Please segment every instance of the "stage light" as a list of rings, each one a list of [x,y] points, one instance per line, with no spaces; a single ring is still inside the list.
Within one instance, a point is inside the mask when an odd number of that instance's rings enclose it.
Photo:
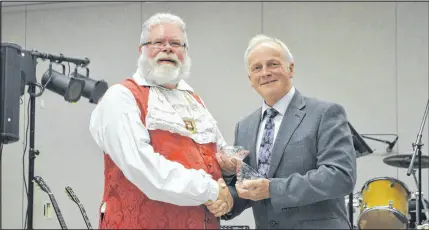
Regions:
[[[72,72],[72,77],[85,81],[85,84],[82,92],[82,96],[86,98],[88,98],[90,103],[97,104],[99,100],[104,94],[107,91],[108,87],[108,83],[103,80],[93,80],[86,76],[84,76],[76,72],[74,72],[73,74]]]
[[[43,74],[41,82],[43,86],[51,91],[63,96],[66,101],[71,102],[77,102],[81,97],[83,89],[85,85],[85,81],[77,78],[67,76],[50,68]]]
[[[104,80],[98,81],[90,79],[88,66],[91,61],[87,58],[82,59],[67,57],[62,54],[58,55],[43,53],[33,50],[24,50],[19,45],[11,43],[1,43],[0,74],[0,152],[3,144],[9,144],[19,140],[19,118],[20,98],[24,93],[25,85],[28,85],[29,104],[28,102],[29,116],[28,127],[29,135],[28,158],[28,174],[27,215],[28,217],[26,221],[27,229],[33,229],[34,194],[35,160],[39,152],[35,147],[35,134],[36,98],[42,95],[45,89],[49,90],[64,97],[67,102],[77,102],[81,96],[89,98],[91,103],[97,103],[107,89],[107,84]],[[36,71],[38,60],[46,61],[50,61],[49,68],[43,75],[40,83],[37,82]],[[75,65],[74,73],[65,74],[65,67],[64,63]],[[52,69],[52,64],[57,64],[62,65],[63,69],[62,73]],[[77,68],[85,68],[87,73],[85,78],[77,73]],[[9,140],[4,139],[5,135],[10,135]],[[0,212],[0,224],[1,222],[1,210]]]

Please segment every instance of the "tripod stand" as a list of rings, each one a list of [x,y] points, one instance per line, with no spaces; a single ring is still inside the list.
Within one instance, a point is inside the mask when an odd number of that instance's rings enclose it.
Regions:
[[[422,168],[421,163],[422,159],[421,154],[422,156],[422,151],[421,149],[423,145],[422,140],[422,135],[425,124],[427,118],[429,105],[429,99],[428,99],[422,120],[418,134],[415,143],[413,143],[413,150],[414,150],[410,164],[408,168],[407,175],[409,177],[412,173],[415,180],[415,182],[418,188],[418,193],[416,199],[416,226],[420,225],[421,224],[420,219],[420,202],[422,202],[424,207],[426,218],[428,219],[429,215],[429,212],[426,206],[426,205],[422,199],[422,178],[421,174]],[[415,175],[415,168],[414,170],[415,164],[416,156],[418,156],[418,181]]]

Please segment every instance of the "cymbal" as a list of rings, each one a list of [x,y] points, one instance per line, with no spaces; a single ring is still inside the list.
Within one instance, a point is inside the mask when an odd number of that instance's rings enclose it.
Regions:
[[[412,156],[412,154],[403,154],[401,155],[395,155],[384,158],[383,161],[386,164],[394,167],[403,168],[408,168],[411,162]],[[421,164],[421,168],[429,168],[429,156],[422,155],[421,157],[422,161]],[[419,160],[417,154],[414,161],[414,169],[418,169],[418,164]]]

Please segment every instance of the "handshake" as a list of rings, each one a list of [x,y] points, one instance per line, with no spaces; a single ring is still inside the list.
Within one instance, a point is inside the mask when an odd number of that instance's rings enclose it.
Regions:
[[[227,146],[222,149],[221,153],[216,153],[216,158],[218,162],[224,173],[228,175],[232,175],[236,173],[237,168],[239,161],[246,157],[249,152],[241,147],[235,146]],[[233,206],[233,199],[225,182],[221,177],[218,181],[219,189],[219,193],[217,201],[209,201],[205,203],[207,209],[217,217],[224,215],[229,212],[230,212]]]
[[[207,201],[205,204],[208,210],[217,217],[219,217],[226,214],[226,213],[230,212],[233,206],[233,199],[229,190],[225,182],[221,177],[218,181],[219,188],[219,192],[218,199],[215,201]]]
[[[216,158],[220,166],[226,175],[237,175],[237,182],[235,187],[238,197],[254,201],[262,200],[270,198],[269,187],[270,181],[248,165],[241,161],[248,155],[248,151],[237,147],[229,147],[229,149],[225,149],[220,153],[216,153]],[[222,178],[218,180],[219,190],[218,200],[214,201],[209,201],[205,203],[207,209],[217,217],[224,215],[230,212],[234,204],[233,199],[225,182]]]

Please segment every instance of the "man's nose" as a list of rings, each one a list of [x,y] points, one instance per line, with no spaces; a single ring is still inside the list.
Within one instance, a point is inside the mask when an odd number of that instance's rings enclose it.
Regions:
[[[271,71],[269,70],[267,69],[269,68],[263,67],[262,72],[262,74],[264,77],[271,76]]]
[[[162,47],[162,51],[167,53],[171,53],[172,52],[172,48],[169,42],[165,42],[163,46]]]

